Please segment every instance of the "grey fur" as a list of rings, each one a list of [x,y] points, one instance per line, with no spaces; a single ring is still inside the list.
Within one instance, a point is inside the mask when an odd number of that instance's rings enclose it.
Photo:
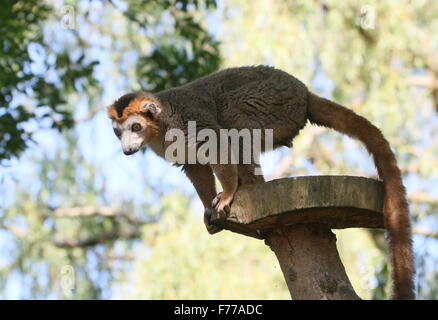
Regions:
[[[245,67],[227,69],[204,77],[182,86],[159,92],[154,95],[162,104],[162,113],[159,118],[160,128],[166,130],[172,128],[185,128],[188,121],[196,121],[198,130],[205,128],[218,129],[223,128],[228,129],[235,128],[239,130],[244,128],[251,129],[274,129],[274,139],[275,147],[282,145],[290,146],[293,139],[306,124],[307,116],[308,91],[305,85],[295,77],[275,68],[263,66]]]

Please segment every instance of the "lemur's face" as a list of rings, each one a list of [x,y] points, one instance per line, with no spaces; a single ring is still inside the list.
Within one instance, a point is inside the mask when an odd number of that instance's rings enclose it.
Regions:
[[[120,139],[122,146],[123,152],[127,155],[133,154],[139,150],[142,146],[148,143],[147,138],[148,125],[144,118],[140,115],[130,115],[126,120],[122,122],[118,122],[115,120],[112,121],[112,124],[115,135]]]
[[[143,94],[130,94],[123,96],[108,108],[108,114],[112,121],[112,126],[115,134],[121,141],[123,152],[127,155],[131,155],[135,153],[152,140],[157,134],[158,128],[156,124],[157,117],[161,111],[156,101],[151,101],[151,99]]]

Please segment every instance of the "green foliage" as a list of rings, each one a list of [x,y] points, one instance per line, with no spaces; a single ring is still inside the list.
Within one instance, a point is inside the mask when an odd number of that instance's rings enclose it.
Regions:
[[[433,159],[438,158],[438,128],[435,96],[438,68],[437,64],[438,24],[438,2],[422,0],[416,1],[316,1],[230,1],[226,2],[229,9],[225,12],[228,19],[222,32],[221,47],[225,57],[223,65],[260,64],[268,62],[293,74],[309,85],[312,91],[331,98],[361,114],[380,127],[395,151],[408,188],[414,225],[421,223],[436,227],[436,212],[438,171]],[[342,174],[376,176],[374,166],[362,145],[335,132],[308,126],[295,141],[289,169],[281,174]],[[380,299],[387,296],[388,266],[376,258],[370,260],[367,274],[374,274],[377,285],[369,297]],[[427,279],[420,271],[419,284],[420,297],[436,299],[436,295],[429,289],[436,286],[435,274],[423,259],[417,257],[417,267],[429,269]],[[353,236],[340,238],[344,261],[348,269],[357,271],[358,254],[351,245]],[[373,241],[369,241],[361,235],[364,245],[361,252],[369,253],[371,258],[376,250],[382,251],[386,246],[377,245],[378,240],[373,232]],[[416,243],[430,243],[431,248],[436,246],[436,239],[415,236]],[[419,256],[428,250],[420,250],[423,246],[415,246]],[[278,153],[278,161],[290,152]],[[364,286],[355,281],[357,289]]]
[[[387,259],[382,251],[376,248],[373,237],[367,230],[359,229],[350,229],[346,230],[336,230],[335,233],[337,237],[337,247],[349,278],[357,294],[364,299],[383,299],[388,295],[390,284],[386,279],[387,272],[386,267]],[[378,233],[383,233],[379,229]]]
[[[63,17],[52,7],[34,0],[22,0],[18,1],[6,0],[0,14],[0,32],[5,36],[1,38],[0,70],[0,161],[18,156],[32,140],[32,136],[35,131],[42,128],[53,128],[60,130],[74,127],[73,113],[75,108],[67,103],[69,96],[77,92],[89,92],[100,85],[93,70],[101,62],[99,58],[91,55],[88,49],[93,46],[87,40],[87,36],[74,30],[63,29],[61,24]],[[197,11],[202,8],[206,10],[215,7],[215,0],[201,1],[179,0],[181,1],[128,1],[128,10],[122,10],[109,1],[107,5],[122,14],[126,24],[132,28],[131,39],[136,42],[148,43],[152,49],[148,52],[138,52],[141,56],[136,62],[137,75],[143,88],[150,90],[160,90],[186,82],[216,70],[219,65],[218,44],[202,26]],[[44,25],[48,25],[64,34],[73,44],[68,42],[53,46],[53,40],[44,33]],[[86,21],[90,20],[90,12],[87,10],[82,13],[81,19]],[[159,27],[164,23],[169,24],[169,30],[162,34]],[[166,12],[170,13],[168,17],[162,16]],[[78,17],[74,16],[75,21],[79,21]],[[106,30],[100,35],[105,36]]]
[[[45,123],[44,127],[51,127],[59,130],[73,127],[72,113],[65,109],[66,95],[76,89],[76,85],[80,82],[84,86],[91,86],[95,83],[92,78],[93,67],[97,61],[85,62],[82,54],[77,60],[66,51],[59,52],[44,39],[42,24],[53,15],[52,7],[35,0],[25,0],[19,1],[7,0],[2,2],[2,9],[0,15],[0,32],[2,36],[0,42],[2,49],[0,53],[0,161],[19,155],[31,141],[32,133],[26,126],[32,120],[33,125],[41,128],[41,123]],[[64,81],[56,82],[48,78],[47,73]]]
[[[145,228],[143,240],[145,246],[150,246],[150,253],[138,257],[134,263],[134,268],[124,285],[123,295],[129,298],[140,299],[240,299],[244,297],[255,299],[291,299],[279,266],[274,254],[262,241],[249,238],[226,231],[210,236],[201,222],[202,218],[200,214],[195,215],[188,206],[187,199],[176,193],[163,198],[161,202],[164,212],[160,223]]]
[[[42,6],[35,1],[8,1],[1,12],[0,30],[9,36],[2,38],[2,45],[6,48],[12,40],[17,40],[13,50],[1,52],[0,61],[1,101],[0,108],[0,160],[20,155],[30,142],[33,135],[43,134],[44,140],[37,140],[40,145],[27,161],[38,165],[31,170],[28,166],[26,178],[18,182],[12,181],[4,185],[3,173],[0,185],[3,194],[7,191],[14,205],[9,205],[9,199],[0,197],[0,225],[4,232],[0,236],[6,237],[5,246],[1,246],[0,285],[5,293],[10,286],[17,286],[17,279],[24,278],[18,297],[93,299],[109,297],[111,293],[111,283],[116,276],[123,278],[132,257],[129,253],[141,235],[140,228],[144,221],[135,215],[140,211],[145,218],[152,216],[154,210],[144,203],[133,205],[128,199],[108,200],[104,190],[105,180],[92,162],[86,160],[79,144],[82,120],[75,120],[74,116],[80,103],[87,100],[91,119],[99,107],[93,105],[106,86],[96,69],[104,64],[114,79],[121,75],[131,81],[126,69],[146,73],[150,64],[155,71],[183,68],[188,81],[217,69],[219,61],[217,43],[204,28],[199,12],[215,8],[215,1],[127,1],[127,8],[119,7],[112,1],[74,2],[73,11],[76,29],[61,29],[63,6],[72,2],[46,4]],[[104,207],[113,206],[116,216],[103,216],[98,212],[85,216],[55,216],[56,208]],[[62,287],[65,277],[61,271],[68,266],[73,267],[75,278],[73,295],[65,295]],[[180,78],[162,77],[158,85],[164,88],[182,83]],[[134,80],[121,86],[120,90],[138,90],[140,79],[136,78],[137,72],[132,72]],[[141,82],[152,83],[154,75],[142,74]],[[133,53],[135,47],[138,58],[126,62],[126,54]],[[163,23],[169,23],[172,28],[162,35],[160,29]],[[96,50],[111,52],[110,58],[96,55]],[[165,20],[162,16],[164,11],[172,12],[173,20]],[[163,60],[155,61],[150,57],[162,54],[165,45]],[[51,132],[45,128],[57,128],[60,133]],[[100,7],[97,18],[93,6]],[[171,51],[175,56],[167,56],[167,50]],[[76,126],[75,130],[61,130]],[[117,23],[120,29],[112,28]]]
[[[152,36],[151,40],[153,48],[150,54],[140,57],[137,70],[137,75],[143,89],[150,91],[158,91],[184,84],[201,76],[208,74],[217,70],[220,62],[218,44],[202,25],[199,16],[192,13],[205,5],[206,10],[216,7],[215,1],[146,1],[142,2],[130,1],[126,15],[140,26],[146,30],[152,26],[168,26],[157,36]]]

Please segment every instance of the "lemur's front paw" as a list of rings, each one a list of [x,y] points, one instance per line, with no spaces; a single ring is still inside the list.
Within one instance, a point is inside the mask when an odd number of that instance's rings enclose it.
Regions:
[[[213,199],[212,205],[215,209],[217,213],[220,218],[227,218],[230,212],[230,209],[231,203],[233,199],[233,194],[228,195],[221,192]]]
[[[204,223],[208,232],[211,234],[214,234],[219,232],[223,230],[223,229],[219,227],[212,224],[211,223],[211,217],[212,211],[211,213],[211,208],[206,208],[204,212]]]

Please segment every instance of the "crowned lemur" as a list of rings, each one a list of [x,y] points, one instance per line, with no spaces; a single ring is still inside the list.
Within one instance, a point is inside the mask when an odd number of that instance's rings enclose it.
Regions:
[[[272,147],[287,146],[292,147],[292,140],[306,124],[307,120],[313,124],[328,127],[361,141],[373,157],[378,173],[384,184],[384,222],[389,234],[389,242],[393,268],[392,275],[394,282],[393,299],[415,299],[413,280],[414,270],[409,211],[400,171],[397,165],[395,157],[381,131],[367,120],[341,105],[311,93],[303,83],[293,76],[283,71],[267,66],[250,67],[232,68],[217,72],[181,86],[155,93],[142,92],[128,93],[117,100],[107,109],[115,134],[121,141],[124,153],[128,155],[135,153],[144,145],[149,145],[159,156],[164,157],[167,147],[173,142],[165,140],[166,132],[171,129],[180,129],[186,133],[189,121],[196,121],[196,130],[209,129],[219,133],[220,129],[249,129],[251,133],[256,129],[272,129]],[[220,230],[209,223],[208,213],[213,209],[221,216],[227,216],[235,193],[238,189],[265,182],[262,174],[256,174],[260,163],[255,159],[250,163],[217,162],[204,164],[198,163],[179,163],[194,186],[206,210],[205,221],[210,234]],[[222,193],[216,193],[214,173],[218,179],[223,189]]]

